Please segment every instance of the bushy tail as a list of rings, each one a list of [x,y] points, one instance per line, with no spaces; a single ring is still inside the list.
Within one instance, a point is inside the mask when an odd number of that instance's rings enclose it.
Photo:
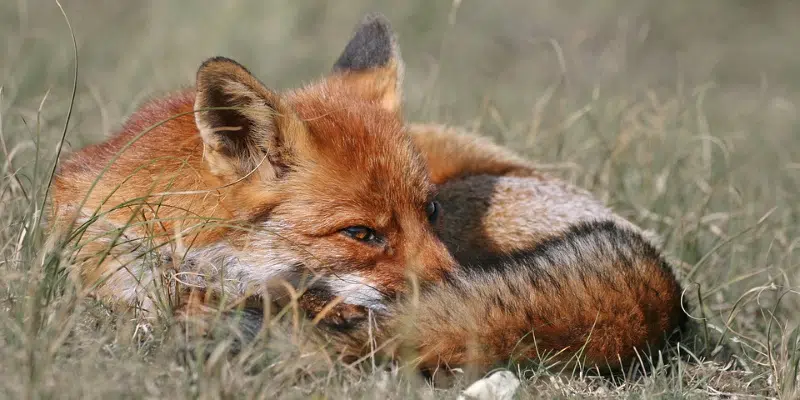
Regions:
[[[555,360],[613,371],[635,362],[640,356],[662,348],[670,335],[684,326],[687,318],[682,306],[680,286],[659,252],[637,232],[608,221],[581,224],[529,251],[506,256],[465,268],[452,276],[443,284],[425,288],[415,298],[392,306],[387,313],[379,315],[369,331],[365,325],[332,334],[341,343],[353,349],[370,342],[394,357],[410,351],[419,367],[423,369],[470,366],[485,367],[508,361]]]

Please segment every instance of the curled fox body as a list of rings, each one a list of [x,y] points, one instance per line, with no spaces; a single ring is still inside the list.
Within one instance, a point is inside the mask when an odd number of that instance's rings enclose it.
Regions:
[[[587,364],[617,368],[632,361],[637,350],[661,346],[666,335],[683,324],[679,286],[667,265],[634,225],[617,216],[584,191],[538,173],[529,162],[488,140],[431,125],[404,125],[401,116],[402,61],[389,25],[381,16],[366,17],[327,77],[300,89],[278,94],[268,89],[239,64],[224,58],[209,59],[198,70],[196,87],[149,103],[137,111],[113,138],[75,153],[62,164],[54,182],[54,238],[68,238],[73,258],[70,270],[77,281],[103,301],[151,310],[158,298],[150,289],[164,270],[171,271],[170,288],[188,295],[178,303],[191,312],[195,305],[214,308],[223,294],[238,298],[273,295],[282,280],[298,286],[306,275],[313,276],[311,286],[298,302],[311,317],[324,317],[322,326],[343,353],[362,354],[376,338],[390,357],[409,349],[417,354],[420,368],[469,365],[485,366],[520,356],[535,358],[553,352],[564,358],[583,352]],[[398,295],[414,293],[408,277],[423,285],[418,298],[395,300]],[[369,314],[376,316],[375,338],[371,337]]]

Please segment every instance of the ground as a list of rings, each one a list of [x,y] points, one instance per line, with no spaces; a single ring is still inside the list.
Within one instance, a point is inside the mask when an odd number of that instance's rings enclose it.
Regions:
[[[695,327],[685,357],[667,357],[651,376],[614,380],[535,367],[523,371],[519,398],[586,396],[635,398],[724,396],[793,398],[798,395],[800,246],[800,140],[798,122],[800,54],[794,49],[800,29],[794,20],[800,5],[789,1],[608,1],[505,0],[492,2],[415,0],[399,3],[358,0],[331,2],[228,1],[189,5],[185,2],[72,0],[62,2],[77,39],[78,77],[74,103],[71,98],[75,58],[68,26],[55,0],[11,0],[0,3],[0,118],[0,368],[0,397],[108,398],[112,397],[451,398],[469,382],[457,381],[453,388],[434,388],[408,373],[388,374],[366,362],[352,367],[325,355],[316,342],[290,329],[278,328],[232,359],[213,351],[222,344],[212,343],[207,364],[191,361],[169,324],[150,325],[115,316],[89,300],[77,301],[42,256],[44,233],[39,224],[51,169],[71,103],[74,107],[66,131],[65,152],[101,140],[146,98],[190,84],[202,59],[221,54],[241,61],[273,88],[288,88],[326,73],[364,11],[382,11],[394,22],[407,66],[405,90],[408,120],[444,122],[476,129],[536,161],[543,169],[592,191],[624,216],[662,236],[665,249],[687,290]]]

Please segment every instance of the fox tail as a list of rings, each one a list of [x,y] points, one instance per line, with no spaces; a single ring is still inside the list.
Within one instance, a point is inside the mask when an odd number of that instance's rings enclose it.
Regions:
[[[366,344],[392,357],[411,355],[415,365],[424,370],[470,366],[484,368],[510,361],[555,361],[612,371],[627,367],[644,354],[662,349],[687,323],[681,288],[667,263],[656,248],[638,232],[610,220],[578,224],[529,251],[505,255],[464,267],[450,276],[445,283],[422,288],[417,295],[393,305],[370,321],[341,330],[330,329],[334,342],[351,350],[364,351]]]

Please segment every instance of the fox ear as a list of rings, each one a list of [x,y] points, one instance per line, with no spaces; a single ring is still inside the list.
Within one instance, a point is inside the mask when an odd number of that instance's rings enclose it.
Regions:
[[[368,100],[379,102],[386,109],[395,113],[400,111],[402,97],[401,88],[403,72],[403,64],[395,36],[387,19],[382,14],[367,14],[359,24],[353,36],[334,65],[333,72],[342,77],[345,81],[356,93]]]
[[[303,124],[284,103],[279,95],[269,90],[244,67],[232,60],[216,56],[204,62],[198,70],[196,79],[195,120],[205,146],[204,157],[209,164],[213,173],[220,175],[244,176],[258,169],[257,173],[267,179],[280,177],[290,163],[292,155],[291,146],[305,130]]]

